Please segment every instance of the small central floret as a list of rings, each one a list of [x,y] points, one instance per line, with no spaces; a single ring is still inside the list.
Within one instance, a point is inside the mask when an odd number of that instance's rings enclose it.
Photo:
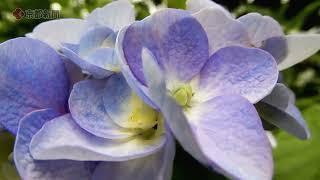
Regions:
[[[193,95],[191,86],[189,85],[184,85],[182,86],[173,92],[173,96],[176,101],[180,106],[185,107],[189,107],[190,105],[191,99]]]
[[[157,119],[158,113],[157,111],[153,109],[142,101],[136,94],[133,94],[131,99],[132,107],[134,107],[134,108],[128,120],[131,127],[139,129],[146,130],[153,128],[157,123]]]

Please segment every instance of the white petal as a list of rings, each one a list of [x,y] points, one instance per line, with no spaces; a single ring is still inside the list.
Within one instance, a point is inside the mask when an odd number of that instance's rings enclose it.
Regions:
[[[287,46],[288,44],[287,53],[288,53],[285,59],[279,64],[278,65],[279,70],[283,70],[288,68],[296,64],[301,62],[316,53],[320,48],[320,34],[302,34],[298,35],[290,35],[286,36]]]

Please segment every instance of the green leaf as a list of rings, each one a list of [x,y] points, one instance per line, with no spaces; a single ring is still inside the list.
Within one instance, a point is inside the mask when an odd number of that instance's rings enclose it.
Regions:
[[[274,179],[277,180],[285,179],[296,180],[306,179],[307,180],[316,180],[320,179],[320,168],[319,164],[320,160],[320,111],[320,105],[316,104],[306,109],[303,114],[308,123],[309,127],[311,131],[311,139],[306,141],[300,141],[289,135],[284,132],[279,132],[276,136],[278,143],[278,147],[274,150],[275,166],[275,174]]]

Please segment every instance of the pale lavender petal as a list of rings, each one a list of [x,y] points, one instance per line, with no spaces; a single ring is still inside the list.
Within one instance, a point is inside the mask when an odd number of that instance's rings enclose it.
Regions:
[[[209,0],[187,0],[186,3],[186,9],[192,13],[196,13],[206,8],[214,8],[220,10],[227,15],[231,17],[233,16],[225,9],[225,8],[218,4],[213,1]]]
[[[281,84],[277,84],[271,94],[255,105],[260,115],[263,119],[276,126],[301,139],[306,139],[310,138],[310,133],[306,123],[300,112],[292,100],[292,93],[290,89],[288,89],[285,85]]]
[[[60,19],[48,21],[42,23],[35,27],[32,33],[27,34],[27,38],[28,37],[40,40],[48,44],[54,48],[56,49],[60,49],[61,45],[61,43],[70,43],[75,44],[79,43],[81,36],[86,32],[88,28],[84,20],[80,19],[73,19],[69,18],[71,19]]]
[[[135,135],[135,133],[120,127],[113,122],[107,113],[103,100],[103,96],[106,91],[105,87],[107,80],[86,80],[80,82],[76,84],[71,92],[69,100],[69,106],[71,114],[74,119],[79,126],[86,130],[94,135],[105,138],[114,139],[118,139],[127,138]],[[108,91],[112,91],[114,89],[108,89]]]
[[[81,38],[79,44],[79,49],[77,54],[81,57],[83,58],[89,54],[91,52],[96,49],[101,47],[110,46],[114,45],[115,41],[115,38],[116,34],[110,29],[106,27],[95,27],[86,32]],[[111,42],[108,42],[108,38],[109,38]]]
[[[145,157],[128,161],[120,162],[103,162],[98,165],[93,175],[93,180],[105,180],[106,177],[113,180],[125,180],[134,178],[136,180],[171,180],[173,163],[175,152],[175,142],[173,137],[168,137],[166,144],[160,151]]]
[[[92,75],[96,78],[98,79],[102,79],[107,77],[111,75],[113,72],[107,70],[101,67],[95,65],[78,56],[77,53],[77,47],[66,44],[63,44],[65,45],[61,48],[61,52],[70,60],[78,66],[84,71]]]
[[[255,13],[250,13],[240,17],[238,20],[246,26],[249,34],[250,40],[252,45],[256,47],[260,47],[262,45],[262,41],[274,37],[284,36],[284,34],[281,25],[275,20],[271,17],[267,16],[262,16],[261,14]]]
[[[230,94],[237,94],[247,98],[250,102],[255,103],[262,99],[270,93],[277,82],[278,76],[277,64],[273,57],[268,53],[262,50],[254,48],[247,48],[234,46],[230,46],[219,50],[215,54],[211,56],[209,60],[205,65],[200,74],[200,83],[199,91],[195,93],[195,98],[199,101],[203,102],[219,95]]]
[[[320,50],[320,34],[302,34],[298,35],[289,35],[285,37],[286,39],[287,44],[288,48],[287,51],[287,55],[281,62],[278,66],[279,70],[283,70],[288,68],[298,63],[299,63],[308,58],[312,55],[316,53]]]
[[[160,150],[166,142],[166,135],[162,134],[154,138],[148,139],[141,136],[136,136],[132,138],[123,140],[112,140],[98,137],[89,133],[78,126],[69,114],[57,118],[45,124],[43,128],[33,137],[30,147],[30,151],[35,159],[65,159],[85,161],[124,161],[144,157],[154,153]]]
[[[174,9],[166,9],[157,12],[145,19],[134,23],[127,28],[121,46],[123,47],[125,62],[129,65],[130,69],[137,79],[143,84],[145,84],[142,68],[141,54],[143,46],[144,47],[148,48],[155,56],[158,62],[164,70],[172,79],[176,79],[183,82],[188,81],[197,74],[199,73],[202,67],[208,58],[208,40],[204,30],[196,19],[194,18],[186,11]]]
[[[119,30],[123,27],[128,25],[134,22],[135,20],[135,16],[134,7],[129,1],[125,0],[117,0],[119,1],[112,2],[108,4],[101,8],[96,9],[87,16],[86,20],[91,24],[109,27],[110,28],[115,31]]]
[[[250,46],[250,39],[246,28],[243,24],[231,17],[226,15],[223,10],[215,8],[206,8],[194,14],[193,15],[200,23],[204,29],[207,35],[209,42],[209,54],[211,55],[219,49],[228,46],[233,45]]]
[[[210,166],[219,172],[233,179],[263,179],[267,180],[272,178],[273,172],[273,164],[271,147],[260,120],[259,116],[254,107],[251,103],[241,96],[228,95],[216,97],[195,107],[191,108],[187,115],[190,122],[195,126],[197,138],[201,148],[206,156],[211,161]]]
[[[46,122],[54,118],[59,115],[59,114],[54,111],[49,109],[34,111],[23,118],[20,123],[14,149],[14,159],[16,167],[22,179],[27,180],[46,180],[50,179],[69,180],[71,179],[84,180],[90,179],[91,175],[91,172],[89,167],[91,163],[78,161],[61,160],[47,161],[42,161],[34,160],[30,153],[29,149],[29,145],[34,134],[38,132]]]
[[[64,113],[69,91],[69,79],[63,63],[58,54],[48,45],[38,40],[27,38],[16,38],[0,44],[0,102],[1,110],[0,108],[1,123],[9,130],[15,134],[17,130],[19,121],[23,116],[32,111],[45,108],[51,108]]]

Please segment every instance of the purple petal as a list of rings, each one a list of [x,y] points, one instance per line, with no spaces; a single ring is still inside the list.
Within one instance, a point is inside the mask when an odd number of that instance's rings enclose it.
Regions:
[[[79,126],[91,133],[97,136],[105,138],[114,139],[118,139],[127,138],[135,135],[135,133],[127,130],[116,125],[112,120],[107,113],[104,105],[103,98],[105,91],[106,80],[87,80],[79,82],[75,85],[71,93],[69,101],[69,106],[71,114],[74,119]]]
[[[205,165],[209,165],[225,175],[235,179],[271,179],[273,165],[270,145],[262,127],[259,117],[252,104],[240,96],[221,96],[192,108],[185,114],[182,108],[176,104],[174,100],[167,95],[164,78],[156,62],[149,59],[143,61],[146,78],[150,90],[151,96],[160,108],[169,126],[178,140],[186,151]]]
[[[186,9],[191,12],[194,13],[196,13],[204,9],[209,8],[214,8],[220,10],[227,15],[231,17],[233,17],[232,16],[225,8],[218,4],[213,1],[209,0],[187,0],[186,3]]]
[[[120,30],[121,28],[130,24],[134,22],[135,21],[135,17],[134,6],[129,2],[126,0],[120,0],[118,1],[112,2],[108,4],[101,8],[96,9],[88,15],[86,19],[89,23],[90,24],[104,26],[108,27],[116,31]]]
[[[61,45],[61,43],[70,43],[75,44],[79,43],[81,36],[86,32],[88,27],[87,26],[84,20],[80,19],[59,19],[57,20],[53,20],[45,22],[42,23],[35,27],[32,33],[27,34],[26,36],[32,38],[40,40],[48,44],[54,48],[56,49],[60,49]]]
[[[94,77],[98,79],[102,79],[107,77],[114,73],[103,68],[93,64],[83,59],[77,55],[77,51],[74,51],[68,48],[75,48],[74,46],[69,46],[71,45],[64,44],[64,47],[61,48],[62,53],[70,60],[77,65],[83,70],[94,76]],[[77,49],[73,49],[75,50]]]
[[[107,177],[113,180],[125,180],[134,178],[136,180],[147,180],[151,179],[156,180],[171,180],[173,163],[175,152],[175,143],[173,137],[168,138],[168,140],[165,146],[160,151],[146,157],[122,162],[103,162],[98,165],[93,175],[93,180],[103,180]]]
[[[197,19],[204,29],[208,37],[209,43],[209,54],[211,55],[219,49],[225,47],[233,45],[249,46],[250,44],[249,34],[248,36],[247,30],[243,24],[236,20],[225,14],[224,11],[216,8],[206,8],[197,13],[192,15]]]
[[[310,133],[306,123],[299,110],[294,104],[296,102],[292,102],[292,93],[290,89],[288,89],[285,85],[281,84],[277,84],[271,93],[265,98],[255,105],[261,117],[265,120],[280,128],[297,137],[301,139],[306,139],[310,138]]]
[[[69,91],[69,86],[68,75],[65,69],[64,65],[59,56],[51,47],[41,41],[28,38],[16,38],[0,44],[0,104],[1,108],[0,113],[1,116],[0,121],[6,128],[15,134],[17,130],[19,121],[25,114],[38,109],[51,108],[64,113]]]
[[[152,139],[146,139],[141,136],[136,136],[132,138],[124,140],[111,140],[98,137],[89,133],[78,126],[69,114],[67,115],[57,118],[45,124],[43,128],[33,137],[30,147],[30,151],[35,159],[65,159],[85,161],[125,161],[143,157],[154,153],[161,149],[166,142],[166,138],[165,133]]]
[[[204,153],[211,162],[210,165],[218,171],[233,179],[271,179],[273,172],[273,164],[271,147],[267,137],[262,126],[260,118],[253,105],[245,99],[240,96],[227,95],[229,96],[220,96],[210,100],[190,109],[188,113],[188,118],[191,123],[194,123],[199,144]]]
[[[285,37],[271,37],[273,38],[266,39],[266,40],[262,42],[262,46],[260,48],[268,52],[274,57],[278,64],[282,62],[286,57],[288,53],[288,45],[287,41]]]
[[[118,34],[115,50],[116,50],[119,60],[119,62],[118,62],[121,69],[122,74],[125,78],[126,79],[128,84],[139,96],[139,97],[143,99],[145,103],[156,109],[156,105],[151,101],[149,96],[147,91],[148,91],[147,87],[140,83],[133,74],[128,65],[125,59],[125,56],[123,50],[123,40],[127,27],[122,29],[121,29]]]
[[[122,43],[124,53],[125,61],[129,65],[130,69],[135,76],[141,83],[145,84],[142,68],[141,53],[143,47],[148,48],[155,56],[158,62],[171,77],[184,82],[189,80],[195,75],[199,73],[202,67],[208,58],[208,41],[205,32],[197,20],[190,15],[187,11],[171,9],[164,9],[166,10],[159,11],[142,21],[134,23],[127,28]]]
[[[38,132],[45,123],[50,120],[54,118],[59,115],[54,111],[49,109],[45,109],[32,112],[23,118],[20,123],[14,149],[14,159],[16,167],[22,179],[29,180],[35,179],[38,180],[56,179],[67,180],[74,179],[85,180],[90,179],[91,173],[89,167],[89,163],[85,162],[75,161],[62,160],[50,161],[40,161],[34,160],[29,151],[29,145],[33,135]]]
[[[80,57],[84,57],[88,55],[91,52],[96,49],[104,46],[105,45],[113,46],[115,42],[115,33],[110,29],[106,27],[95,27],[97,28],[93,28],[88,31],[82,36],[80,41],[79,44],[79,49],[78,53]],[[109,37],[111,42],[107,42]]]
[[[202,102],[210,99],[215,96],[227,94],[237,94],[246,98],[253,103],[257,102],[266,96],[271,92],[277,81],[278,75],[277,65],[273,57],[268,53],[259,49],[253,48],[247,48],[234,46],[230,46],[219,50],[215,54],[211,56],[209,60],[205,65],[200,74],[200,83],[199,92],[196,93],[194,98]]]
[[[281,25],[275,20],[271,17],[267,16],[262,16],[261,14],[255,13],[250,13],[240,17],[238,20],[246,26],[249,34],[250,40],[252,45],[256,47],[260,47],[262,42],[263,41],[270,38],[275,37],[279,37],[284,36],[284,34]]]

